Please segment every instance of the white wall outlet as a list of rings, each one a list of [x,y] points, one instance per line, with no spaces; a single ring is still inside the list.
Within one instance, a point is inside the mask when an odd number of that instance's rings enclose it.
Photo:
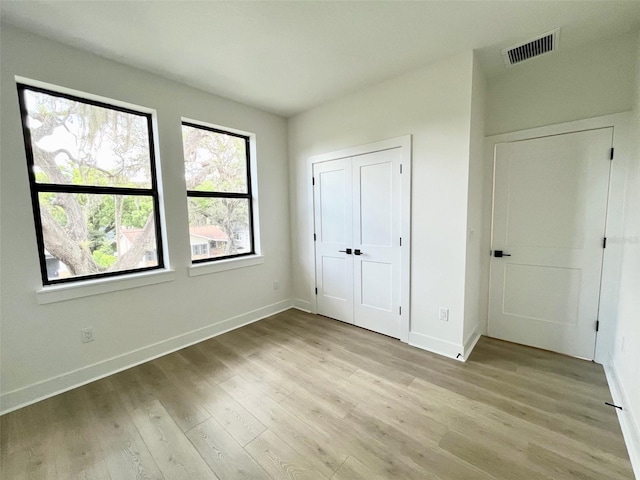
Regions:
[[[279,281],[277,280],[273,280],[273,290],[279,290]]]
[[[439,320],[443,321],[448,322],[449,318],[449,309],[447,308],[441,307],[439,310]]]
[[[93,331],[92,328],[86,328],[81,330],[81,339],[83,343],[88,343],[94,341]]]

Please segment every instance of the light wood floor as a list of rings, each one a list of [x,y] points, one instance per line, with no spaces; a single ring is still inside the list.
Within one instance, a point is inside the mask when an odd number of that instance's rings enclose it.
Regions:
[[[602,369],[596,364],[482,337],[468,363],[459,363],[408,346],[398,341],[322,317],[291,310],[1,417],[2,479],[78,478],[105,479],[320,479],[350,480],[399,479],[481,480],[498,479],[633,479],[632,472],[614,410],[603,403],[611,400]]]

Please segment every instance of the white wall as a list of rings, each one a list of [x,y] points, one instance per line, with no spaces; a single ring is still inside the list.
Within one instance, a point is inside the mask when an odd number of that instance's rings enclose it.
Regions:
[[[622,397],[618,400],[623,404],[625,410],[619,414],[623,424],[623,428],[636,473],[640,477],[640,264],[640,34],[636,43],[636,73],[633,136],[636,142],[633,157],[628,167],[625,193],[624,222],[623,236],[620,240],[622,247],[622,266],[620,280],[617,327],[612,355],[614,375]]]
[[[486,83],[485,77],[474,54],[471,105],[470,128],[470,144],[467,217],[467,246],[466,251],[464,327],[463,339],[465,344],[465,350],[469,349],[480,333],[484,333],[483,328],[486,323],[489,275],[488,271],[490,243],[490,226],[485,215],[486,208],[491,205],[488,199],[491,195],[490,189],[485,188],[484,150]]]
[[[563,51],[560,39],[560,49],[555,53],[512,67],[499,76],[489,79],[486,124],[487,135],[491,135],[627,111],[632,103],[634,84],[634,65],[635,35],[627,35],[622,37],[574,50]]]
[[[469,150],[473,56],[471,51],[437,64],[423,68],[334,101],[294,117],[289,120],[290,187],[291,191],[293,276],[294,294],[297,305],[310,307],[310,289],[314,282],[313,245],[307,237],[312,219],[312,206],[309,201],[311,184],[307,168],[308,157],[315,155],[409,134],[413,140],[411,291],[411,342],[454,356],[461,351],[463,339]],[[438,320],[438,307],[449,307],[450,319],[448,323]]]
[[[6,410],[39,397],[124,367],[276,311],[290,304],[289,204],[287,179],[286,122],[282,118],[151,75],[3,25],[1,41],[1,96],[2,100],[1,125],[1,286],[1,409]],[[175,279],[166,283],[43,305],[37,304],[35,291],[42,287],[41,283],[24,148],[14,74],[157,110],[159,154],[161,164],[169,255]],[[182,116],[249,132],[256,133],[261,237],[265,264],[214,274],[189,277],[190,254],[180,124]],[[94,327],[94,343],[81,344],[80,328]],[[280,290],[272,289],[273,279],[279,280]]]

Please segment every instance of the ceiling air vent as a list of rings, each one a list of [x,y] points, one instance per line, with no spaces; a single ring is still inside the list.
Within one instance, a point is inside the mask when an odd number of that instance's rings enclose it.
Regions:
[[[559,37],[559,28],[547,33],[546,33],[524,43],[502,50],[503,59],[507,66],[511,66],[541,55],[551,52],[557,49]]]

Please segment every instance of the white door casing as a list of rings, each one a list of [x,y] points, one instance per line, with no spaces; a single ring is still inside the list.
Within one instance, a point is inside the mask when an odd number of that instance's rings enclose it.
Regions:
[[[593,360],[598,312],[610,168],[609,154],[612,144],[613,128],[604,128],[500,144],[495,147],[492,250],[502,250],[511,257],[491,258],[491,271],[488,332],[490,336]]]
[[[310,164],[313,180],[315,279],[315,312],[407,341],[409,332],[410,202],[410,137],[408,136],[312,157]],[[349,243],[342,241],[350,237]]]

